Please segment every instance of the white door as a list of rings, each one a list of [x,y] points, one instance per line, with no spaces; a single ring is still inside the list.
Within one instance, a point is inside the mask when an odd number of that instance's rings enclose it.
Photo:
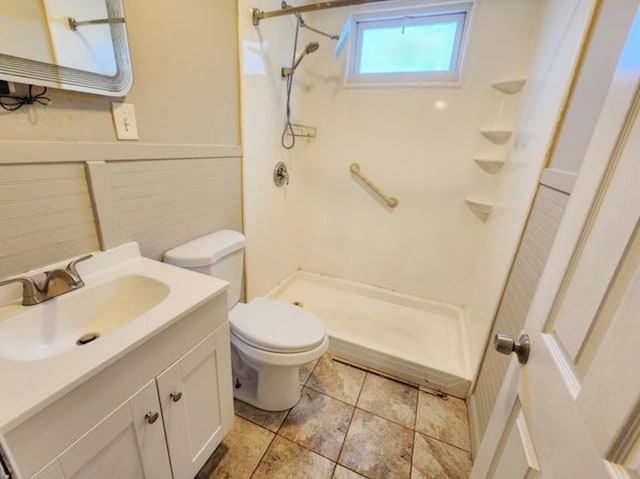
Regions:
[[[513,357],[471,474],[472,479],[518,479],[522,478],[565,479],[636,478],[640,476],[640,288],[640,43],[640,18],[638,14],[597,128],[584,161],[562,223],[528,315],[524,330],[531,338],[530,357],[523,366]]]
[[[225,323],[178,360],[157,378],[157,382],[174,479],[192,479],[213,452],[231,426],[233,415],[229,326]]]

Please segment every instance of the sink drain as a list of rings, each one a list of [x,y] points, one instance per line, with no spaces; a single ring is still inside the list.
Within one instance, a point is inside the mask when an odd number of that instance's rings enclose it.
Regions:
[[[100,335],[100,334],[96,332],[92,332],[84,335],[79,338],[76,342],[77,345],[84,345],[89,343],[97,339]]]
[[[292,305],[299,307],[303,307],[303,302],[299,301],[294,301],[290,304],[294,304]]]

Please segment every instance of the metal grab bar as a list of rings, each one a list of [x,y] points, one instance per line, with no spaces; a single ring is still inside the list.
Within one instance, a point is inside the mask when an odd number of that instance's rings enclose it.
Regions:
[[[379,187],[372,183],[372,181],[362,174],[360,170],[360,165],[357,163],[352,163],[350,166],[350,172],[359,178],[374,192],[384,200],[384,201],[389,207],[394,208],[398,206],[398,199],[394,197],[390,197],[383,193]]]

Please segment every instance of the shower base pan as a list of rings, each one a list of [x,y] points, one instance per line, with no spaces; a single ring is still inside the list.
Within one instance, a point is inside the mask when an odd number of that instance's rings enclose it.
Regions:
[[[414,384],[462,398],[467,396],[471,383],[471,371],[467,325],[463,308],[407,295],[391,290],[302,271],[297,271],[277,286],[268,296],[303,307],[322,319],[330,336],[329,352],[338,357]]]

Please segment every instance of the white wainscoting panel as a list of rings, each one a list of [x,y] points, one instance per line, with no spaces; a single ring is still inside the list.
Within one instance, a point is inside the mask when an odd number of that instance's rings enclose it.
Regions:
[[[98,237],[83,163],[66,163],[64,164],[44,164],[0,165],[0,278],[17,274],[68,258],[99,249]]]
[[[499,332],[506,333],[515,337],[519,335],[526,319],[529,308],[568,201],[569,195],[540,184],[539,189],[500,304],[490,338]],[[469,400],[471,436],[476,451],[487,425],[497,396],[506,372],[510,357],[496,353],[490,343],[485,353],[475,388]]]
[[[241,158],[226,158],[107,162],[108,179],[110,186],[110,202],[117,231],[110,234],[119,244],[129,241],[137,241],[144,256],[160,260],[165,251],[184,242],[219,229],[242,230]],[[95,198],[100,212],[100,197]],[[107,248],[115,245],[105,244]]]

